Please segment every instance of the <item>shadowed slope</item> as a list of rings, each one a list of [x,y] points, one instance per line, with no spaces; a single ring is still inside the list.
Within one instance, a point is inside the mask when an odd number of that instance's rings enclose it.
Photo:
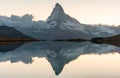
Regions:
[[[12,27],[4,26],[0,26],[0,39],[1,43],[3,41],[30,41],[28,40],[32,41],[30,40],[35,40],[35,39],[27,35],[26,35],[23,33],[19,31]]]

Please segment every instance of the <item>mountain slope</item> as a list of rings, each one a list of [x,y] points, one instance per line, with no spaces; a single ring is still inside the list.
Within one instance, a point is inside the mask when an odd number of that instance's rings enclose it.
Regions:
[[[27,35],[26,35],[23,33],[19,31],[12,27],[4,26],[0,26],[0,41],[5,41],[14,40],[12,41],[17,40],[33,40],[35,39],[31,37]]]
[[[78,30],[84,33],[87,33],[84,28],[84,26],[80,26],[80,23],[75,19],[66,14],[63,9],[61,5],[57,3],[55,6],[55,9],[54,7],[53,11],[49,17],[48,16],[47,23],[54,26],[59,26],[61,29],[65,30],[69,29],[74,30]]]
[[[100,43],[101,45],[101,43],[114,45],[120,47],[120,35],[114,35],[116,36],[106,37],[96,37],[91,39],[92,42],[95,43]]]

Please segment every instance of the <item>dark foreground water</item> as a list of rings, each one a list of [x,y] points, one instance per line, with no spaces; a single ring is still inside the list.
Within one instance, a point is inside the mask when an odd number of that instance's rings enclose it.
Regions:
[[[115,46],[111,45],[103,44],[94,44],[90,42],[46,42],[31,42],[29,43],[1,43],[0,48],[0,78],[120,78],[120,56],[119,51],[120,53],[120,47]]]

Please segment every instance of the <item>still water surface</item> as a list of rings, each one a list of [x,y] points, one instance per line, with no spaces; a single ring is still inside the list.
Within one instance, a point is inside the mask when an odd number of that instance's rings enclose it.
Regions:
[[[120,69],[120,56],[119,51],[120,53],[120,47],[115,46],[111,45],[103,44],[94,44],[90,42],[79,42],[81,43],[73,42],[31,42],[29,43],[11,43],[3,45],[0,45],[0,78],[120,78],[120,73],[119,75]]]

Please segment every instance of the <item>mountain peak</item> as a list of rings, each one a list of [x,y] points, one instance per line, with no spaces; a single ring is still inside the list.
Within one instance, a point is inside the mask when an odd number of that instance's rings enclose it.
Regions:
[[[56,4],[51,14],[48,18],[48,20],[52,20],[51,19],[53,20],[58,19],[56,18],[60,19],[57,17],[61,17],[62,15],[62,18],[65,14],[64,11],[62,7],[59,3],[56,3]]]
[[[62,6],[58,3],[56,3],[55,8],[61,8],[62,10]]]
[[[64,11],[62,7],[59,3],[56,3],[56,4],[53,10],[52,14],[55,14],[53,13],[59,14],[64,13]]]

